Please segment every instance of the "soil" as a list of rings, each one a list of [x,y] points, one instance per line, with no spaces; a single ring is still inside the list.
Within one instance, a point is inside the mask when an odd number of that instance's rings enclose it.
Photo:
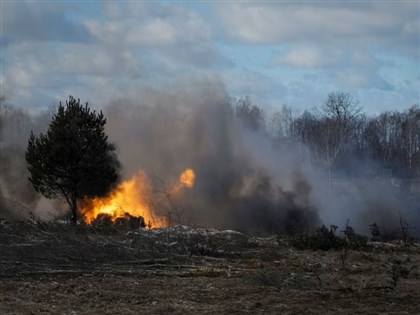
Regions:
[[[299,250],[290,247],[286,238],[276,237],[259,238],[232,231],[218,231],[213,229],[193,228],[181,226],[156,230],[139,229],[135,230],[119,229],[112,227],[95,228],[83,225],[74,225],[64,222],[17,221],[11,222],[2,220],[0,224],[0,314],[247,314],[420,314],[420,244],[405,246],[398,243],[370,243],[367,249],[355,251],[321,251]]]

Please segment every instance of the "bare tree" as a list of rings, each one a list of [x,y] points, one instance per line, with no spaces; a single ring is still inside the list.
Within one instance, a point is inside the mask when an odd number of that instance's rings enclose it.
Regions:
[[[234,99],[231,100],[232,107],[236,116],[241,119],[244,125],[248,128],[255,131],[259,130],[263,127],[265,123],[263,110],[259,107],[253,103],[248,96],[238,100]]]
[[[412,171],[416,168],[413,162],[415,155],[419,152],[420,148],[420,111],[419,107],[415,105],[410,108],[405,114],[401,125],[402,131],[404,150],[406,153],[407,164],[410,175],[414,175]]]
[[[27,139],[27,135],[30,131],[33,125],[31,118],[27,111],[21,108],[17,108],[10,104],[1,103],[0,110],[0,144],[3,146],[24,147],[26,143]]]
[[[328,182],[330,193],[332,186],[332,168],[333,168],[338,155],[354,130],[356,130],[357,126],[360,121],[359,118],[362,113],[362,108],[356,100],[348,93],[339,92],[329,93],[323,105],[317,111],[319,118],[318,133],[317,131],[319,149],[327,171],[328,177]]]
[[[294,120],[292,108],[285,105],[283,105],[279,111],[274,112],[269,120],[268,128],[268,132],[271,137],[276,140],[283,139],[288,139],[292,138],[293,134]]]

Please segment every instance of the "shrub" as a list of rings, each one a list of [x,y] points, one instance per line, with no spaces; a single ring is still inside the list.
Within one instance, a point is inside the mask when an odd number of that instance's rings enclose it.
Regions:
[[[351,227],[347,227],[345,233],[345,237],[340,237],[336,235],[337,226],[331,225],[329,229],[324,225],[323,225],[312,233],[297,233],[288,237],[288,244],[293,247],[302,250],[306,249],[317,250],[327,250],[352,249],[357,250],[367,248],[367,238],[361,235],[356,234]]]

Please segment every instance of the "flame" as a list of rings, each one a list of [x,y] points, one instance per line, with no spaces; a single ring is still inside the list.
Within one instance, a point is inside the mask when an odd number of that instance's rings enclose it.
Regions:
[[[151,186],[144,172],[140,171],[129,179],[121,183],[105,197],[98,197],[84,200],[83,205],[80,210],[86,223],[90,224],[101,214],[108,214],[114,223],[119,218],[125,217],[127,213],[135,217],[141,216],[148,227],[158,228],[168,226],[167,221],[164,216],[155,214],[149,206],[149,200],[153,193]],[[195,173],[193,169],[187,168],[179,175],[179,182],[170,189],[171,193],[176,195],[180,193],[181,187],[192,188],[195,182]]]
[[[189,168],[188,168],[182,172],[179,178],[179,181],[184,187],[191,188],[194,186],[195,180],[195,173],[193,169]]]
[[[107,196],[99,198],[99,197],[87,200],[85,200],[80,212],[83,214],[85,222],[89,224],[100,214],[109,214],[114,223],[117,218],[124,217],[125,213],[128,213],[133,216],[140,216],[144,218],[144,222],[150,227],[157,228],[167,226],[166,220],[161,216],[154,214],[150,208],[147,197],[152,195],[152,190],[150,185],[144,172],[140,172],[128,180],[121,183],[112,191]]]

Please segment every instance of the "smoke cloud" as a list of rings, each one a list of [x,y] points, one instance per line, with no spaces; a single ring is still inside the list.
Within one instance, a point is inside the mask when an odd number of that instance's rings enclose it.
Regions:
[[[146,172],[158,192],[162,182],[170,186],[183,170],[191,166],[196,173],[196,183],[191,190],[185,189],[181,195],[172,196],[172,200],[178,210],[182,212],[182,223],[192,223],[209,227],[230,228],[257,234],[264,234],[301,229],[310,230],[322,224],[334,224],[344,228],[347,221],[360,233],[369,233],[369,225],[375,222],[382,226],[392,227],[398,224],[400,210],[409,222],[418,222],[419,216],[406,196],[388,180],[365,179],[356,181],[345,178],[334,180],[333,192],[329,192],[326,174],[322,167],[312,158],[308,148],[301,144],[288,141],[274,143],[264,130],[252,130],[233,112],[230,100],[222,85],[214,82],[192,86],[187,93],[176,90],[144,90],[139,93],[140,99],[115,101],[105,108],[108,132],[111,140],[117,144],[119,157],[123,166],[124,177],[128,177],[140,169]],[[368,159],[360,160],[351,158],[352,167],[361,169],[373,167],[374,162]]]
[[[58,200],[49,200],[43,197],[35,191],[28,179],[29,175],[25,159],[25,152],[27,143],[31,130],[37,133],[45,131],[47,128],[55,109],[53,108],[35,115],[31,115],[26,111],[6,103],[5,96],[0,97],[0,217],[15,219],[25,217],[31,215],[45,219],[50,219],[62,215],[66,210],[63,203]]]
[[[399,210],[409,223],[420,222],[418,208],[410,198],[402,193],[398,183],[377,179],[368,179],[353,181],[345,178],[333,181],[333,193],[329,191],[325,169],[311,158],[310,150],[302,144],[289,141],[275,141],[267,135],[265,128],[250,128],[246,121],[234,113],[231,101],[222,84],[215,79],[191,84],[186,93],[179,88],[169,89],[146,89],[139,91],[139,97],[113,101],[102,108],[107,119],[106,130],[110,139],[117,147],[117,152],[122,165],[122,180],[127,179],[141,171],[145,172],[153,189],[150,202],[156,212],[172,212],[173,220],[177,223],[236,230],[261,235],[277,232],[288,232],[296,229],[311,230],[322,224],[334,224],[343,227],[348,219],[357,232],[369,234],[369,225],[375,222],[381,226],[393,227],[399,223]],[[53,113],[53,109],[34,117],[15,110],[8,117],[3,106],[1,125],[1,159],[0,216],[16,217],[28,215],[28,210],[45,219],[62,216],[67,206],[60,202],[52,202],[37,195],[27,180],[28,175],[24,154],[28,137],[31,129],[37,133],[46,129]],[[184,187],[175,194],[164,194],[166,189],[177,185],[180,174],[187,168],[192,168],[196,176],[194,185],[191,189]],[[351,158],[351,167],[363,169],[374,168],[373,162],[366,159]],[[15,128],[16,123],[9,123],[18,117],[22,120],[22,128]]]
[[[255,131],[247,129],[241,120],[233,115],[228,96],[221,85],[209,84],[187,92],[150,90],[139,94],[143,97],[137,101],[129,100],[115,101],[104,109],[107,120],[107,130],[111,141],[117,144],[119,157],[126,178],[140,169],[146,171],[157,191],[162,183],[157,178],[169,185],[185,168],[192,167],[196,174],[196,183],[191,190],[185,189],[181,195],[174,196],[174,202],[180,210],[185,221],[190,221],[198,225],[210,226],[220,228],[231,228],[253,233],[268,233],[278,231],[289,231],[296,228],[310,229],[320,224],[313,189],[317,177],[322,178],[308,165],[309,159],[303,155],[298,156],[298,147],[273,146],[263,131]]]

